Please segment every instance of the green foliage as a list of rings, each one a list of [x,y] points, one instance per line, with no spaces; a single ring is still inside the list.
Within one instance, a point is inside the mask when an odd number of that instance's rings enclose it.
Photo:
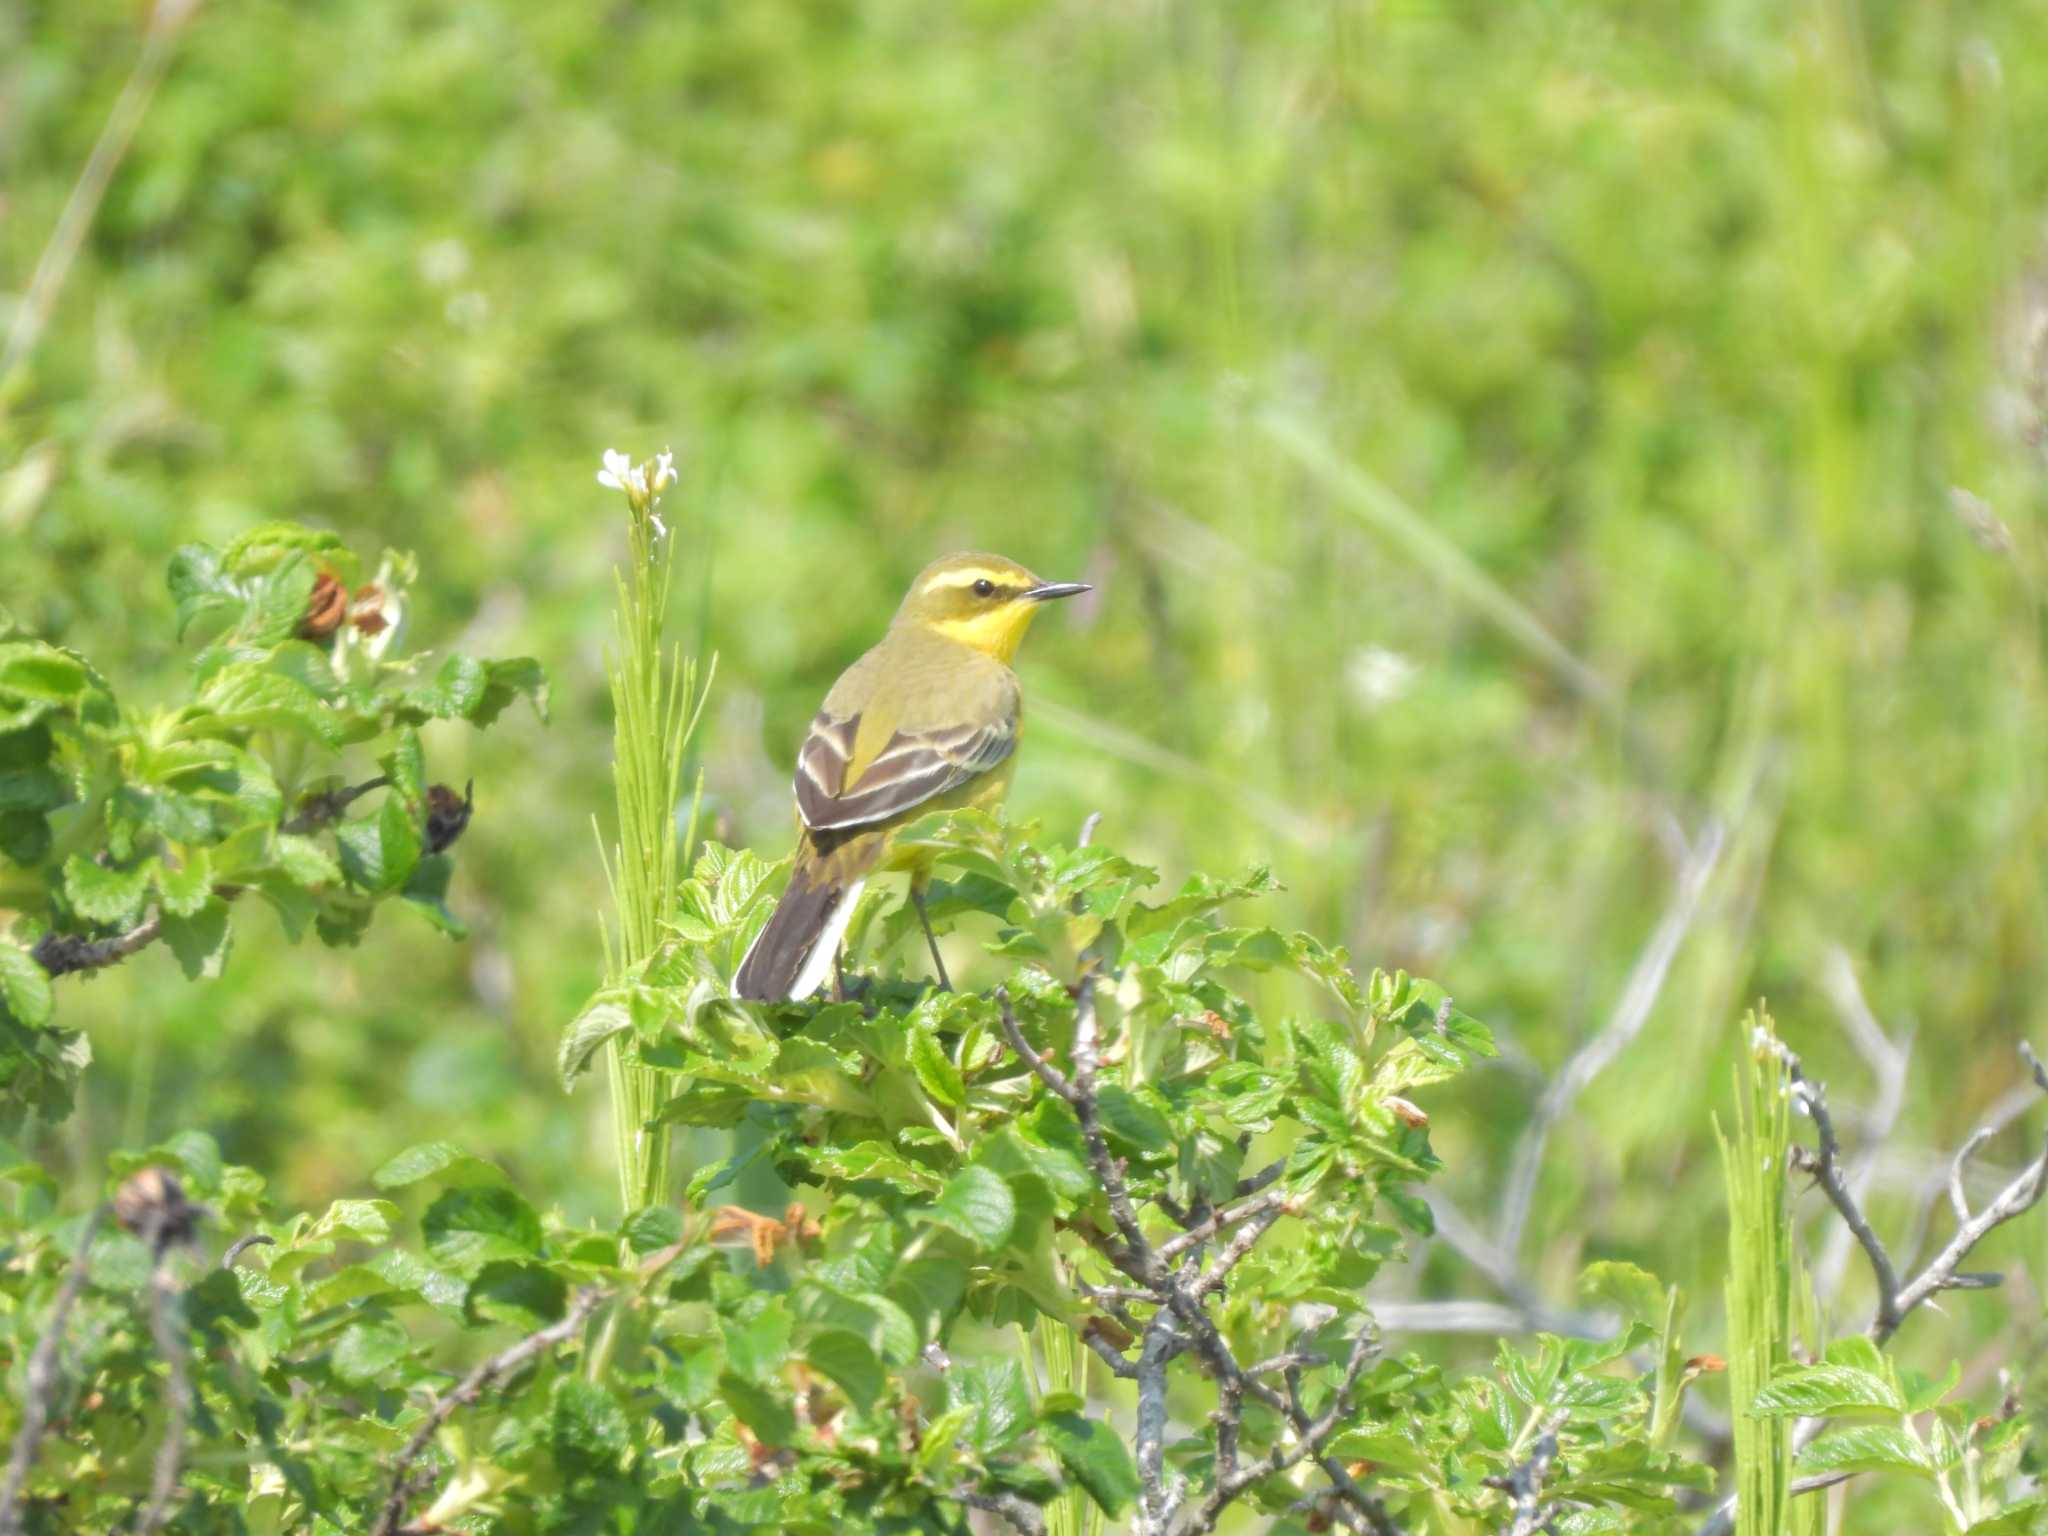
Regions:
[[[546,715],[547,687],[537,663],[448,656],[433,673],[396,649],[415,576],[410,560],[388,555],[372,580],[350,588],[355,560],[334,536],[270,523],[218,549],[194,544],[178,551],[168,575],[180,636],[195,645],[185,698],[146,710],[118,705],[106,677],[80,656],[12,629],[0,630],[0,904],[17,915],[0,942],[0,1112],[13,1124],[27,1111],[61,1118],[89,1052],[83,1037],[55,1022],[52,977],[112,963],[161,936],[188,978],[219,976],[232,938],[231,909],[254,898],[270,907],[294,943],[309,929],[330,946],[357,943],[380,903],[396,899],[448,933],[462,930],[445,903],[452,840],[468,817],[467,800],[428,782],[421,731],[439,719],[488,726],[518,697]],[[349,787],[343,770],[375,762],[382,772]],[[459,819],[435,821],[437,795],[461,807]],[[374,814],[349,816],[352,804],[374,792]]]
[[[180,1260],[198,1403],[184,1526],[207,1530],[239,1509],[276,1528],[369,1519],[389,1496],[396,1458],[451,1381],[448,1370],[527,1336],[543,1341],[434,1433],[410,1519],[534,1531],[570,1526],[858,1533],[959,1527],[957,1495],[1043,1504],[1072,1488],[1112,1521],[1132,1518],[1145,1487],[1124,1426],[1077,1389],[1039,1390],[987,1330],[1043,1322],[1073,1337],[1143,1318],[1092,1299],[1119,1276],[1105,1255],[1126,1190],[1153,1242],[1169,1243],[1193,1210],[1241,1206],[1247,1181],[1280,1192],[1279,1220],[1206,1307],[1242,1360],[1296,1353],[1289,1386],[1313,1414],[1335,1406],[1328,1443],[1411,1528],[1496,1517],[1506,1478],[1547,1432],[1563,1447],[1551,1494],[1604,1530],[1665,1531],[1677,1497],[1711,1474],[1650,1443],[1660,1360],[1678,1345],[1638,1317],[1600,1344],[1540,1337],[1529,1354],[1503,1347],[1493,1375],[1455,1383],[1413,1354],[1377,1361],[1339,1401],[1345,1340],[1370,1327],[1368,1286],[1417,1223],[1415,1189],[1438,1167],[1425,1124],[1386,1105],[1492,1051],[1486,1032],[1427,983],[1381,972],[1357,982],[1339,951],[1237,917],[1271,882],[1197,880],[1153,903],[1154,872],[1102,849],[1032,844],[982,815],[961,812],[918,828],[954,879],[934,885],[935,908],[976,914],[1004,994],[937,993],[873,962],[853,967],[858,1000],[764,1007],[731,1003],[719,985],[766,902],[759,861],[707,846],[682,894],[672,934],[627,988],[608,988],[569,1032],[585,1056],[595,1015],[636,1065],[672,1078],[668,1122],[739,1129],[734,1152],[698,1171],[684,1215],[653,1205],[610,1227],[573,1224],[528,1202],[497,1166],[444,1141],[406,1149],[373,1176],[386,1198],[340,1199],[320,1213],[273,1216],[258,1178],[196,1135],[116,1165],[172,1168],[222,1231],[265,1237],[224,1273]],[[68,1432],[40,1458],[30,1488],[44,1523],[91,1527],[129,1506],[152,1463],[151,1358],[140,1310],[149,1266],[134,1238],[114,1232],[94,1249],[63,1406]],[[1002,1008],[1039,1053],[1067,1060],[1083,1006],[1052,965],[1110,963],[1099,998],[1101,1127],[1120,1160],[1116,1196],[1099,1178],[1078,1113],[1009,1047]],[[32,1182],[5,1287],[19,1361],[76,1247],[77,1230]],[[1166,1474],[1197,1500],[1215,1483],[1216,1443],[1198,1429],[1166,1447]],[[1310,1010],[1266,1013],[1245,999],[1240,977],[1290,970]],[[1268,1515],[1330,1496],[1297,1472],[1238,1491]],[[1185,1424],[1199,1425],[1215,1391],[1191,1356],[1168,1379]],[[1252,1459],[1286,1443],[1283,1423],[1255,1405],[1241,1423],[1235,1454]],[[773,1172],[773,1210],[715,1204],[716,1193],[752,1171]],[[1611,1266],[1598,1280],[1665,1317],[1656,1281]],[[892,911],[867,922],[875,941],[898,926]]]
[[[2014,1478],[2028,1452],[2032,1424],[2017,1403],[2008,1400],[1990,1414],[1951,1400],[1962,1375],[1958,1365],[1940,1379],[1928,1379],[1900,1365],[1865,1337],[1849,1337],[1830,1344],[1821,1363],[1783,1366],[1751,1399],[1748,1414],[1763,1419],[1788,1420],[1794,1416],[1825,1421],[1826,1430],[1799,1449],[1793,1466],[1802,1475],[1873,1472],[1900,1474],[1925,1483],[1936,1498],[1945,1536],[2000,1531],[2019,1536],[2048,1526],[2048,1509],[2037,1495],[2014,1494]]]

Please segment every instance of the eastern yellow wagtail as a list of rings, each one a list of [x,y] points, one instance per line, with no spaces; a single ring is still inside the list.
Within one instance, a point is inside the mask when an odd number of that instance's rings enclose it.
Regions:
[[[734,984],[737,997],[760,1000],[805,999],[832,970],[836,951],[869,874],[882,870],[911,869],[912,893],[941,983],[949,985],[923,905],[931,861],[927,850],[893,850],[897,829],[932,810],[995,805],[1009,788],[1020,717],[1020,685],[1009,664],[1040,603],[1090,590],[1083,582],[1043,582],[1022,566],[999,556],[960,553],[937,560],[917,577],[883,640],[848,668],[828,694],[799,753],[794,783],[800,834],[794,869],[777,909],[746,955]]]

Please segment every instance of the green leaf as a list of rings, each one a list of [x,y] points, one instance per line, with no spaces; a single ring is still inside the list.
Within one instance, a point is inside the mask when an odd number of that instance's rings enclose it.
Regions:
[[[206,847],[188,849],[179,868],[164,867],[158,872],[157,883],[164,910],[169,916],[188,917],[196,915],[207,903],[211,895],[212,875],[211,861]]]
[[[309,1238],[381,1243],[390,1237],[392,1222],[399,1210],[392,1202],[380,1200],[341,1199],[333,1202],[307,1233]]]
[[[1800,1452],[1795,1462],[1801,1474],[1894,1469],[1932,1478],[1934,1470],[1923,1448],[1899,1426],[1870,1424],[1845,1427],[1818,1438]]]
[[[214,613],[239,613],[243,604],[242,594],[224,569],[219,553],[209,546],[195,543],[181,547],[174,553],[168,569],[167,583],[176,608],[177,635],[182,639],[193,622],[203,616]]]
[[[416,815],[424,804],[426,793],[424,754],[417,729],[408,727],[400,730],[394,743],[378,760],[392,789]]]
[[[398,794],[386,794],[375,822],[361,820],[345,823],[335,831],[342,871],[351,885],[375,897],[402,888],[419,861],[423,844],[418,824]]]
[[[719,1396],[736,1417],[766,1446],[777,1447],[788,1444],[795,1436],[796,1422],[791,1408],[762,1387],[732,1372],[725,1372],[718,1379]]]
[[[228,907],[222,899],[209,895],[202,907],[191,916],[165,915],[162,920],[163,936],[188,979],[215,978],[221,974],[229,951],[231,936]]]
[[[951,1408],[934,1418],[925,1428],[914,1462],[920,1474],[929,1477],[935,1469],[946,1463],[960,1433],[972,1418],[973,1410],[969,1405]]]
[[[336,1376],[349,1384],[362,1384],[376,1381],[407,1353],[411,1343],[404,1329],[391,1319],[377,1318],[351,1322],[336,1341],[330,1362]]]
[[[470,1319],[501,1323],[528,1334],[562,1317],[566,1307],[566,1286],[560,1277],[540,1265],[501,1260],[486,1264],[470,1282],[465,1295],[465,1313]]]
[[[841,1329],[831,1329],[816,1334],[808,1343],[805,1354],[809,1364],[841,1389],[852,1404],[865,1415],[887,1384],[882,1367],[867,1343],[851,1332]]]
[[[970,1165],[950,1179],[926,1214],[930,1220],[955,1231],[985,1251],[999,1247],[1008,1239],[1016,1214],[1016,1199],[1004,1178],[985,1167]]]
[[[720,1330],[725,1342],[728,1362],[734,1371],[750,1380],[765,1383],[775,1378],[789,1357],[793,1323],[790,1313],[779,1300],[771,1299],[745,1319],[728,1318],[721,1321]]]
[[[1852,1367],[1827,1364],[1783,1367],[1757,1394],[1748,1411],[1759,1417],[1792,1415],[1817,1416],[1868,1410],[1904,1411],[1904,1401],[1888,1382],[1873,1373]]]
[[[1103,1086],[1098,1093],[1098,1108],[1103,1129],[1110,1139],[1142,1155],[1162,1154],[1172,1149],[1173,1139],[1171,1125],[1159,1110],[1122,1087],[1111,1084]]]
[[[95,924],[125,928],[134,925],[147,898],[155,870],[154,861],[146,861],[127,869],[110,868],[75,853],[64,864],[65,897],[79,916]]]
[[[400,892],[408,906],[426,918],[432,926],[452,939],[466,938],[466,926],[449,906],[446,899],[455,863],[450,855],[444,853],[423,856]]]
[[[908,1033],[907,1044],[909,1061],[920,1084],[932,1099],[949,1108],[959,1108],[966,1102],[966,1091],[960,1071],[948,1057],[929,1026],[921,1022],[912,1025]]]
[[[679,1241],[682,1234],[682,1220],[679,1212],[669,1206],[649,1205],[631,1214],[621,1224],[620,1235],[635,1255],[644,1255],[660,1251]]]
[[[1042,1432],[1064,1468],[1109,1518],[1115,1519],[1139,1497],[1139,1476],[1121,1437],[1104,1421],[1073,1413],[1061,1413],[1042,1421]]]
[[[521,1196],[506,1186],[482,1184],[447,1189],[433,1203],[422,1218],[427,1251],[436,1262],[459,1275],[476,1276],[487,1263],[502,1259],[521,1260],[540,1256],[542,1235],[539,1217]]]
[[[1600,1261],[1587,1265],[1580,1276],[1580,1289],[1586,1296],[1612,1304],[1626,1322],[1636,1322],[1653,1329],[1661,1328],[1666,1309],[1666,1289],[1654,1275],[1634,1264],[1618,1261]]]
[[[806,1154],[811,1167],[819,1173],[851,1180],[874,1180],[927,1192],[940,1188],[939,1178],[932,1170],[911,1161],[878,1141],[866,1141],[849,1148],[840,1149],[828,1148]]]
[[[620,1471],[633,1441],[627,1417],[612,1392],[575,1374],[566,1374],[555,1380],[550,1399],[549,1440],[557,1461],[570,1476],[600,1476]]]
[[[564,1031],[557,1062],[558,1073],[565,1090],[573,1088],[577,1078],[588,1069],[597,1052],[609,1041],[632,1028],[631,1013],[616,991],[610,990],[598,994],[570,1023]]]
[[[2048,1529],[2048,1495],[2032,1495],[2011,1504],[1997,1514],[1972,1524],[1967,1529],[1965,1536],[2039,1536]]]
[[[274,840],[272,854],[276,867],[295,884],[310,888],[339,882],[342,877],[341,869],[333,857],[316,841],[303,835],[279,833]]]
[[[531,658],[511,658],[490,661],[486,666],[487,678],[482,696],[468,712],[469,721],[480,728],[492,726],[507,707],[522,697],[529,702],[537,718],[544,724],[550,719],[550,690],[545,671],[539,662]]]
[[[47,1024],[52,1016],[54,1001],[51,978],[30,952],[0,937],[0,1000],[16,1023],[35,1030]]]
[[[958,1362],[946,1378],[951,1405],[972,1407],[974,1415],[968,1426],[968,1439],[984,1458],[1006,1448],[1029,1428],[1032,1414],[1029,1390],[1018,1361],[1003,1357]]]
[[[302,682],[253,662],[233,662],[214,674],[201,690],[196,704],[207,713],[194,715],[187,729],[212,737],[269,729],[299,735],[334,750],[345,744],[344,719]]]
[[[411,1146],[393,1157],[372,1174],[372,1182],[382,1189],[402,1188],[429,1178],[435,1178],[448,1185],[505,1182],[505,1173],[494,1164],[473,1156],[445,1140]]]

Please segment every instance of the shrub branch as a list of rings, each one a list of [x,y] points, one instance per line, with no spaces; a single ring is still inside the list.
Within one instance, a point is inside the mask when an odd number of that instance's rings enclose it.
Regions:
[[[1082,1338],[1119,1378],[1136,1380],[1138,1389],[1136,1452],[1141,1486],[1136,1536],[1208,1536],[1229,1506],[1259,1481],[1310,1460],[1329,1477],[1333,1519],[1374,1536],[1399,1536],[1400,1530],[1379,1500],[1360,1486],[1328,1448],[1350,1413],[1358,1380],[1379,1351],[1378,1334],[1368,1324],[1353,1338],[1340,1385],[1320,1414],[1311,1414],[1300,1396],[1300,1372],[1321,1358],[1298,1347],[1246,1369],[1205,1309],[1231,1270],[1293,1205],[1283,1193],[1269,1189],[1283,1171],[1277,1163],[1238,1183],[1234,1201],[1217,1211],[1168,1211],[1185,1230],[1155,1245],[1144,1232],[1123,1166],[1110,1152],[1095,1093],[1101,1046],[1092,969],[1079,983],[1070,1074],[1048,1060],[1026,1040],[1006,991],[995,994],[1007,1043],[1053,1095],[1071,1107],[1080,1125],[1090,1165],[1122,1242],[1077,1221],[1074,1228],[1132,1283],[1129,1287],[1079,1286],[1085,1296],[1126,1322],[1128,1303],[1152,1306],[1135,1362],[1093,1326],[1082,1330]],[[1217,1447],[1213,1484],[1198,1506],[1183,1514],[1187,1490],[1169,1480],[1164,1458],[1168,1366],[1182,1353],[1192,1353],[1217,1385],[1218,1404],[1211,1416]],[[1254,1401],[1283,1420],[1287,1437],[1251,1462],[1242,1457],[1243,1413]],[[1227,1231],[1231,1239],[1210,1261],[1207,1248]],[[1284,1394],[1263,1378],[1278,1373],[1287,1385]]]
[[[0,1487],[0,1536],[14,1536],[21,1530],[20,1499],[50,1417],[51,1406],[61,1383],[58,1358],[66,1323],[89,1276],[91,1250],[99,1229],[110,1212],[104,1205],[90,1214],[80,1234],[78,1249],[60,1285],[47,1324],[31,1356],[27,1370],[21,1420],[11,1447],[4,1487]]]
[[[598,1305],[609,1295],[603,1288],[591,1287],[577,1292],[562,1319],[532,1333],[477,1366],[451,1390],[437,1398],[393,1464],[391,1488],[372,1530],[372,1536],[396,1536],[408,1501],[433,1485],[434,1473],[415,1474],[413,1469],[440,1429],[459,1407],[476,1403],[483,1393],[530,1361],[575,1336]]]

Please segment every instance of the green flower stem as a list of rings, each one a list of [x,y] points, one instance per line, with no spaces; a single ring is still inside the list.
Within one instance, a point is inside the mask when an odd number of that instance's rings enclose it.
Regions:
[[[677,830],[683,762],[704,699],[695,661],[676,649],[664,653],[665,616],[672,585],[674,546],[653,517],[652,499],[628,495],[632,510],[628,571],[616,578],[615,642],[607,667],[614,712],[614,769],[618,838],[607,869],[617,917],[607,928],[607,984],[620,985],[655,954],[673,917],[679,872],[689,853]],[[657,1122],[668,1093],[663,1075],[634,1061],[632,1041],[622,1036],[606,1048],[621,1201],[627,1211],[665,1201],[669,1180],[669,1131]]]

